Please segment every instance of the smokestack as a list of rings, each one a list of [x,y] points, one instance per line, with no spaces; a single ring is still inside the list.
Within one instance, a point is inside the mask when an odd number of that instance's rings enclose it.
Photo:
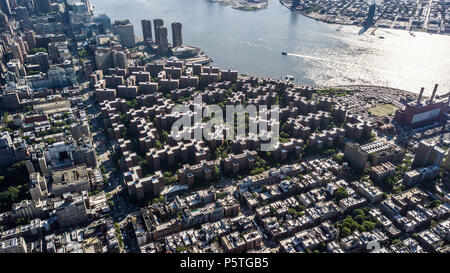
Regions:
[[[417,100],[417,104],[420,104],[422,96],[424,91],[424,87],[422,87],[420,91],[419,96]]]
[[[429,101],[430,103],[433,102],[436,92],[437,92],[438,84],[435,84],[432,94],[432,95]]]

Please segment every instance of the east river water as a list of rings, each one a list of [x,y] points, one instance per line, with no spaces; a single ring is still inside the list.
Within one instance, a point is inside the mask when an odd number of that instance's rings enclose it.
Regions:
[[[201,48],[207,55],[213,58],[216,67],[237,69],[239,72],[262,77],[283,78],[287,75],[292,75],[299,84],[312,85],[339,85],[362,84],[393,87],[417,93],[423,85],[426,89],[425,95],[429,96],[435,83],[439,83],[438,95],[450,92],[450,36],[415,32],[415,38],[406,31],[389,29],[377,29],[374,35],[370,35],[370,30],[359,36],[360,28],[353,26],[342,26],[323,23],[292,12],[275,0],[270,0],[268,9],[257,11],[243,11],[202,0],[91,0],[96,14],[105,13],[113,19],[130,19],[135,28],[135,34],[142,37],[140,20],[162,18],[169,31],[169,41],[172,42],[170,23],[177,21],[183,24],[183,43]],[[289,52],[287,56],[280,54],[284,51]]]

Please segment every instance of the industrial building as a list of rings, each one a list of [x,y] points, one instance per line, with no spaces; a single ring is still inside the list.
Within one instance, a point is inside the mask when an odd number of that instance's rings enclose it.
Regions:
[[[399,124],[411,127],[420,127],[440,120],[444,120],[448,117],[444,114],[449,111],[450,95],[447,100],[446,98],[434,101],[438,86],[438,85],[437,83],[434,88],[431,96],[428,100],[424,101],[422,99],[424,91],[424,88],[422,87],[418,98],[416,102],[412,102],[407,104],[404,109],[397,110],[395,114],[394,121],[398,122]]]

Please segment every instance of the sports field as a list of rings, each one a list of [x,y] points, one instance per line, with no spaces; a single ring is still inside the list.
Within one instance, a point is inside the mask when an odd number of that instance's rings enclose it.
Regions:
[[[371,108],[366,111],[370,112],[373,115],[381,117],[388,116],[394,114],[399,107],[396,106],[392,104],[383,104],[376,107]]]

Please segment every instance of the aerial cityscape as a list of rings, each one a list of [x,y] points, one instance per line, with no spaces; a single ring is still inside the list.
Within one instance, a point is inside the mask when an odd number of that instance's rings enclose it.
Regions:
[[[365,1],[301,0],[189,0],[108,1],[100,0],[0,0],[0,255],[8,253],[146,253],[150,256],[163,253],[450,253],[450,248],[450,54],[450,0]],[[207,7],[208,18],[196,12]],[[191,12],[185,12],[180,5],[192,6]],[[271,18],[280,18],[278,27]]]

